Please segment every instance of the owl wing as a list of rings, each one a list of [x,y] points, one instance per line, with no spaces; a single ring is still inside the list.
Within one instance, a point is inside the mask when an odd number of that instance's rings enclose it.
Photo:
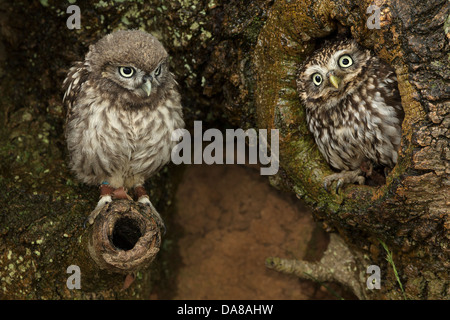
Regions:
[[[80,92],[82,85],[87,79],[88,75],[88,71],[85,63],[81,62],[77,62],[70,69],[63,83],[63,88],[64,92],[63,102],[66,106],[67,110],[66,117],[66,123],[72,117],[73,108],[76,98]]]
[[[379,76],[382,76],[382,82],[388,89],[385,96],[386,102],[388,105],[393,106],[396,112],[396,117],[402,122],[404,118],[404,112],[401,101],[401,97],[398,88],[398,83],[396,75],[394,70],[386,64],[381,64],[379,71]]]

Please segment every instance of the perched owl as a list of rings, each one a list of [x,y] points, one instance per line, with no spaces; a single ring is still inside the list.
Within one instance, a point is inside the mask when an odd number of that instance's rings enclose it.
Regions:
[[[354,40],[347,39],[327,43],[308,58],[299,69],[297,83],[299,95],[306,109],[307,124],[323,156],[332,167],[341,171],[325,178],[324,185],[326,189],[333,181],[337,181],[337,190],[345,183],[364,183],[365,177],[371,175],[373,164],[389,169],[397,163],[399,146],[401,139],[401,126],[404,116],[394,70],[369,51],[360,47]],[[364,172],[361,167],[368,164],[370,169]]]
[[[176,142],[171,141],[171,135],[174,130],[184,127],[180,97],[173,74],[169,70],[167,52],[158,40],[146,32],[135,30],[115,32],[106,36],[90,47],[84,61],[76,63],[70,70],[63,84],[64,94],[63,100],[68,109],[65,134],[70,157],[70,166],[80,181],[87,184],[100,186],[100,200],[88,219],[91,224],[104,205],[116,198],[129,198],[126,190],[133,189],[138,201],[153,207],[143,186],[145,180],[155,173],[170,160],[171,151]]]

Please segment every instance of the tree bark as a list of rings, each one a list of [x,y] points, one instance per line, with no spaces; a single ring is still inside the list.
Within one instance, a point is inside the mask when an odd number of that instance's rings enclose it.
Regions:
[[[137,283],[125,291],[120,291],[123,276],[92,271],[99,285],[86,291],[67,290],[65,269],[74,262],[83,234],[82,221],[96,203],[96,189],[77,184],[66,166],[66,152],[62,133],[64,113],[61,102],[61,83],[72,62],[83,58],[89,44],[115,29],[141,28],[156,35],[171,54],[171,65],[182,90],[186,124],[193,126],[193,120],[204,120],[204,126],[276,129],[280,130],[280,172],[269,179],[274,186],[295,193],[316,210],[314,214],[326,230],[338,233],[354,256],[356,266],[354,279],[365,279],[367,265],[378,265],[381,269],[382,290],[367,290],[364,283],[358,297],[379,299],[448,299],[450,295],[449,254],[450,234],[449,201],[449,70],[448,57],[450,33],[449,4],[446,0],[423,1],[283,0],[232,1],[225,4],[207,0],[193,1],[98,2],[76,1],[81,10],[81,30],[69,30],[66,26],[66,4],[55,1],[0,1],[0,68],[1,86],[0,173],[2,214],[0,218],[0,298],[146,297],[157,274],[155,270],[138,275]],[[315,145],[306,127],[304,110],[297,96],[295,78],[298,66],[323,38],[329,38],[345,30],[362,45],[371,49],[396,70],[405,115],[399,162],[382,186],[347,186],[339,194],[329,193],[322,187],[323,178],[332,172]],[[167,209],[176,180],[172,170],[166,169],[148,183],[152,201],[162,214]],[[367,9],[372,3],[381,8],[381,29],[366,28]],[[392,252],[398,278],[391,263],[386,262],[386,252],[381,242]],[[334,281],[351,282],[334,277]]]

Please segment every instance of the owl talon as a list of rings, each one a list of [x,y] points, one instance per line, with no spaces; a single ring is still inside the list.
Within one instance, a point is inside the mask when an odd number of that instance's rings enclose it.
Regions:
[[[353,171],[341,171],[340,173],[336,173],[325,177],[324,183],[324,187],[329,193],[329,188],[328,188],[334,181],[338,181],[337,182],[335,190],[337,194],[341,188],[344,184],[348,184],[357,183],[361,185],[364,184],[365,180],[364,176],[362,176],[362,171],[359,169],[357,169]]]
[[[149,206],[150,207],[152,212],[154,213],[157,218],[158,219],[155,219],[158,226],[162,231],[163,237],[166,233],[166,229],[165,224],[163,220],[155,208],[150,201],[148,195],[143,195],[139,197],[138,202]]]
[[[88,222],[90,226],[91,225],[93,224],[96,218],[105,205],[108,205],[112,200],[111,196],[109,195],[104,195],[102,196],[101,196],[99,201],[96,207],[84,221],[83,226],[83,228],[86,228]]]
[[[336,190],[335,191],[337,195],[339,191],[339,190],[344,183],[343,179],[339,179],[336,186]]]
[[[330,192],[330,188],[329,188],[333,181],[330,181],[326,180],[323,185],[325,190],[328,192]],[[336,186],[335,191],[337,193],[344,183],[345,182],[341,179],[339,179]]]
[[[92,224],[91,221],[91,220],[89,216],[85,218],[83,222],[83,229],[85,229],[89,226],[87,225],[89,222],[89,225],[92,225],[93,221],[92,220]]]

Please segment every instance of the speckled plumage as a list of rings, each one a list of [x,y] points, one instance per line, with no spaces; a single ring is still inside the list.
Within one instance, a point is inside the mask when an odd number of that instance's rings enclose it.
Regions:
[[[344,40],[327,43],[313,54],[305,61],[299,70],[297,81],[299,95],[306,109],[307,123],[322,154],[330,165],[341,172],[330,176],[326,178],[325,185],[337,180],[339,184],[356,182],[363,183],[364,179],[361,165],[366,162],[391,168],[397,163],[398,153],[401,137],[401,124],[404,116],[394,70],[368,50],[361,48],[354,40]],[[346,62],[353,63],[344,68]]]
[[[65,93],[63,100],[68,109],[66,123],[66,139],[70,157],[70,166],[79,180],[87,184],[96,185],[106,182],[113,188],[132,188],[141,187],[145,181],[169,161],[172,147],[177,143],[171,141],[171,135],[174,130],[184,127],[181,104],[176,81],[168,69],[168,55],[160,42],[149,34],[142,31],[118,31],[106,36],[90,47],[83,62],[78,62],[71,68],[63,85]],[[129,71],[133,75],[129,77],[123,76]]]

